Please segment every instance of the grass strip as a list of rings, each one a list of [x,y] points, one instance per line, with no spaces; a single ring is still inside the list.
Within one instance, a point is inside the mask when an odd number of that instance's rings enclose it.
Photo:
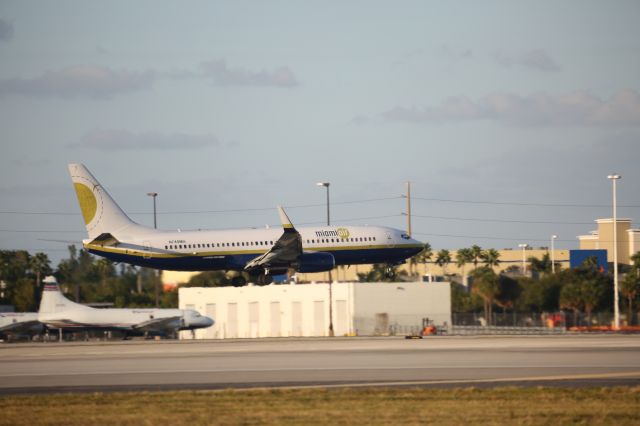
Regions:
[[[565,388],[545,387],[523,388],[513,386],[487,389],[470,388],[448,389],[306,389],[284,390],[274,389],[248,390],[102,393],[0,396],[0,425],[76,425],[99,424],[144,425],[246,425],[269,424],[341,425],[354,424],[388,425],[393,424],[436,424],[441,425],[478,424],[583,424],[636,425],[640,423],[640,387]]]

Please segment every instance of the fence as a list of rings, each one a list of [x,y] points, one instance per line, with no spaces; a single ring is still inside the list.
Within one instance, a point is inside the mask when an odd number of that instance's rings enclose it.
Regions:
[[[574,327],[592,327],[611,326],[613,322],[613,314],[609,312],[594,313],[590,315],[580,312],[568,312],[561,311],[549,313],[493,313],[490,324],[482,313],[452,313],[453,328],[459,331],[472,330],[476,328],[482,328],[488,330],[498,330],[506,327],[525,330],[534,329],[549,331],[550,330],[565,329],[569,330]],[[638,324],[638,313],[628,320],[625,314],[621,314],[621,325]]]

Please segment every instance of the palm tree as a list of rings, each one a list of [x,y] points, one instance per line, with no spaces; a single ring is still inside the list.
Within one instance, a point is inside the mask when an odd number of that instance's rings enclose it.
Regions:
[[[577,325],[577,320],[582,304],[581,296],[580,291],[580,287],[578,283],[573,281],[570,281],[562,286],[559,297],[559,304],[561,309],[569,309],[573,311],[574,317],[574,325]]]
[[[485,265],[489,267],[493,270],[493,267],[499,265],[499,260],[500,254],[497,250],[493,249],[488,249],[490,250],[486,250],[481,253],[481,258],[485,264]]]
[[[621,294],[627,298],[627,319],[628,325],[633,325],[633,301],[640,293],[640,277],[636,274],[632,273],[628,273],[624,279],[620,282],[620,286],[619,290]]]
[[[95,266],[97,271],[100,278],[101,286],[105,286],[108,278],[114,276],[115,272],[115,268],[113,262],[105,258],[101,258],[96,261]]]
[[[638,251],[630,257],[633,267],[634,270],[635,268],[636,276],[640,276],[640,251]]]
[[[29,266],[31,270],[36,276],[36,285],[39,289],[41,282],[42,276],[47,275],[52,273],[52,270],[50,266],[50,261],[46,253],[39,252],[29,258]]]
[[[483,251],[481,247],[477,245],[472,245],[471,249],[470,247],[471,252],[472,262],[474,265],[474,269],[476,269],[479,262],[481,258]]]
[[[413,256],[409,259],[409,272],[411,276],[416,275],[415,271],[417,264],[421,263],[425,263],[430,260],[433,254],[430,243],[425,243],[422,251],[417,254]]]
[[[483,299],[485,316],[488,325],[492,325],[492,312],[493,304],[500,291],[499,278],[491,268],[486,266],[484,267],[474,269],[471,274],[474,278],[472,292],[476,293]]]
[[[580,284],[580,295],[587,319],[589,325],[591,325],[591,315],[592,311],[597,305],[604,293],[605,289],[601,282],[595,278],[584,279]]]
[[[418,262],[424,264],[425,266],[425,271],[428,271],[427,264],[432,259],[433,255],[432,247],[431,247],[430,243],[426,242],[423,249],[417,256],[418,258]]]
[[[468,285],[467,281],[467,277],[465,271],[465,265],[473,260],[471,248],[461,248],[456,253],[456,264],[462,271],[463,285],[467,286]]]
[[[532,256],[527,259],[530,264],[531,270],[543,273],[550,273],[552,269],[552,265],[549,253],[545,253],[540,260],[536,257]]]
[[[442,249],[437,253],[435,263],[442,268],[443,271],[443,275],[447,276],[446,269],[448,265],[451,261],[451,255],[448,249]]]

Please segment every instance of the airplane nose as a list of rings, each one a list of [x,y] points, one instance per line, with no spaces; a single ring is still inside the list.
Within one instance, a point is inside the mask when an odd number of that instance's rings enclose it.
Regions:
[[[215,322],[212,318],[206,316],[202,318],[203,322],[203,327],[208,327],[212,326]]]

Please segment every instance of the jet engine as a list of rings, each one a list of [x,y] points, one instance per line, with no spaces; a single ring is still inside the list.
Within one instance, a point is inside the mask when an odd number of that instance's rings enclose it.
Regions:
[[[332,270],[335,266],[335,260],[333,254],[326,252],[315,252],[313,253],[302,253],[298,259],[298,262],[295,268],[298,272],[305,273],[325,272]]]

